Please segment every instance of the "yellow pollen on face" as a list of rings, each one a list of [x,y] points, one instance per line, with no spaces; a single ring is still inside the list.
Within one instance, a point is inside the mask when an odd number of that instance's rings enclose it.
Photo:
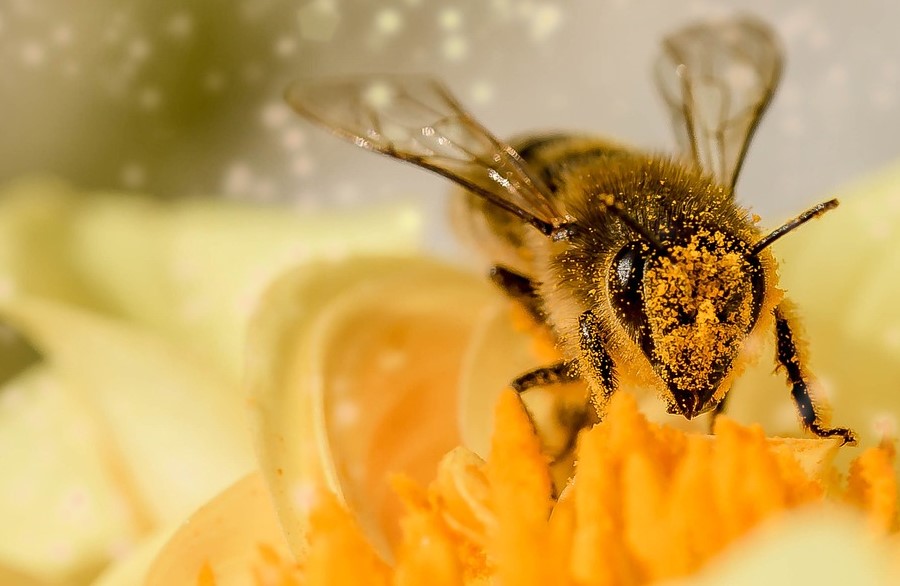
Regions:
[[[727,249],[725,235],[719,232],[700,231],[685,245],[672,247],[667,256],[661,258],[647,269],[644,279],[644,304],[649,328],[654,341],[654,358],[674,373],[667,382],[688,390],[701,387],[724,357],[733,356],[740,341],[750,328],[753,295],[748,264],[741,254]]]

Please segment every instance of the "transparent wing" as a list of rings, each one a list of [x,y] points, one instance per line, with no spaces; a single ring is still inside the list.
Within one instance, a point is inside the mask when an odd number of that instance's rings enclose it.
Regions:
[[[713,175],[721,184],[733,190],[751,138],[772,97],[780,78],[783,64],[780,45],[773,31],[763,23],[748,16],[727,21],[703,23],[687,27],[666,38],[656,68],[657,84],[670,110],[679,145],[700,168]]]
[[[300,80],[289,87],[286,97],[290,105],[300,114],[361,147],[400,159],[441,174],[537,227],[548,235],[563,222],[564,213],[549,195],[545,186],[529,172],[523,160],[513,148],[497,139],[470,116],[443,85],[429,78],[413,76],[370,76],[340,81],[310,82]]]

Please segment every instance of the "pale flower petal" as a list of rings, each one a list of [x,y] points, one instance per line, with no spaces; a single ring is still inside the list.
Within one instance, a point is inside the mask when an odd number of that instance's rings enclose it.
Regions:
[[[3,388],[0,433],[2,510],[0,532],[0,561],[36,579],[64,583],[82,583],[114,559],[124,555],[149,532],[178,521],[239,476],[252,469],[251,448],[238,390],[227,379],[203,369],[161,338],[128,325],[56,303],[18,297],[0,304],[0,316],[41,352],[44,360],[21,373]]]
[[[38,364],[0,388],[0,550],[0,564],[19,571],[37,582],[66,583],[95,572],[112,558],[116,549],[125,549],[139,539],[147,520],[132,508],[127,487],[122,486],[121,470],[112,464],[111,454],[103,448],[107,436],[95,426],[94,413],[77,398],[56,371],[45,364]],[[26,582],[5,577],[0,584],[21,584]]]
[[[198,584],[198,579],[204,571],[214,577],[216,586],[245,585],[254,583],[254,566],[259,562],[262,551],[285,557],[289,555],[274,508],[262,477],[255,473],[240,480],[198,510],[190,518],[167,543],[148,571],[144,585],[149,586],[165,586]]]
[[[349,504],[382,552],[387,552],[389,519],[395,517],[398,504],[384,482],[388,473],[405,471],[421,482],[433,476],[439,458],[460,442],[455,420],[459,366],[471,332],[494,294],[481,278],[423,259],[357,259],[290,273],[272,287],[254,320],[249,345],[248,372],[260,462],[294,554],[301,555],[306,549],[307,516],[317,484],[329,486]]]
[[[45,580],[69,583],[83,582],[112,560],[123,558],[121,574],[113,569],[108,580],[127,580],[128,565],[140,565],[141,551],[131,551],[140,539],[144,557],[151,556],[153,535],[184,516],[252,467],[251,444],[247,433],[244,398],[239,389],[247,323],[267,282],[286,268],[324,257],[339,258],[358,250],[387,253],[408,250],[419,244],[422,227],[418,204],[387,205],[364,213],[302,213],[211,199],[171,203],[123,193],[81,193],[54,179],[31,179],[5,186],[0,194],[0,319],[10,323],[45,354],[38,391],[24,373],[15,393],[4,390],[2,448],[4,528],[0,532],[0,566]]]
[[[819,506],[789,513],[755,531],[732,546],[706,568],[689,579],[667,582],[665,586],[716,586],[726,584],[730,586],[792,586],[798,584],[872,586],[886,586],[895,583],[891,578],[891,554],[896,555],[896,551],[891,551],[887,541],[876,541],[858,516],[836,508]]]
[[[224,378],[203,368],[160,338],[121,323],[50,302],[19,299],[0,306],[0,315],[14,325],[45,355],[66,385],[95,416],[94,424],[105,436],[105,449],[120,469],[142,512],[152,524],[181,519],[218,490],[252,469],[253,459],[238,391]]]
[[[129,193],[77,192],[58,180],[32,179],[13,183],[0,191],[0,297],[16,294],[51,298],[123,318],[169,337],[232,377],[241,377],[245,328],[260,295],[272,279],[288,268],[322,258],[340,258],[356,252],[391,254],[417,249],[423,232],[421,202],[387,205],[356,213],[338,212],[303,213],[276,207],[208,199],[167,202]]]
[[[163,548],[172,538],[181,523],[160,529],[142,538],[138,544],[124,555],[107,566],[99,577],[90,584],[93,586],[132,586],[143,584],[149,569],[158,557]]]

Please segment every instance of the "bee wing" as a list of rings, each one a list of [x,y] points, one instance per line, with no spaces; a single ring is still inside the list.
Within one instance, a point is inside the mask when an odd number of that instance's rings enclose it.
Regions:
[[[663,41],[663,50],[657,62],[656,74],[658,87],[670,109],[679,145],[699,167],[711,174],[722,184],[733,191],[750,140],[771,99],[780,78],[783,64],[781,47],[773,31],[759,20],[743,17],[725,22],[702,23],[682,29]]]
[[[524,161],[512,147],[496,138],[469,115],[443,85],[430,78],[414,76],[371,76],[354,79],[313,83],[298,81],[289,87],[286,99],[298,113],[361,147],[409,162],[442,175],[537,227],[548,236],[563,221],[564,213],[548,194],[548,190],[539,179],[530,173]]]

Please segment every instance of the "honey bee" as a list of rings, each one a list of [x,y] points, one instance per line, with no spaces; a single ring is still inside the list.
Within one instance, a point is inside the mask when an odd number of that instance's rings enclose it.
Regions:
[[[792,310],[777,285],[776,262],[768,246],[788,232],[837,205],[836,199],[817,205],[769,233],[761,233],[750,213],[735,202],[734,188],[751,139],[783,72],[780,44],[768,25],[747,16],[722,22],[693,24],[664,39],[655,78],[672,118],[680,151],[677,156],[644,152],[603,139],[573,134],[539,135],[503,142],[478,123],[443,85],[427,77],[383,75],[339,81],[294,82],[286,97],[297,113],[363,148],[405,161],[444,176],[463,188],[455,202],[465,211],[466,228],[492,263],[491,278],[508,296],[521,302],[556,342],[563,360],[522,374],[510,383],[517,391],[580,380],[587,384],[596,416],[601,418],[609,398],[625,380],[657,389],[669,412],[689,419],[708,411],[722,413],[731,383],[754,353],[757,339],[774,329],[777,362],[785,373],[803,426],[814,435],[856,442],[854,433],[846,428],[826,426],[810,394],[810,375],[803,363]]]

